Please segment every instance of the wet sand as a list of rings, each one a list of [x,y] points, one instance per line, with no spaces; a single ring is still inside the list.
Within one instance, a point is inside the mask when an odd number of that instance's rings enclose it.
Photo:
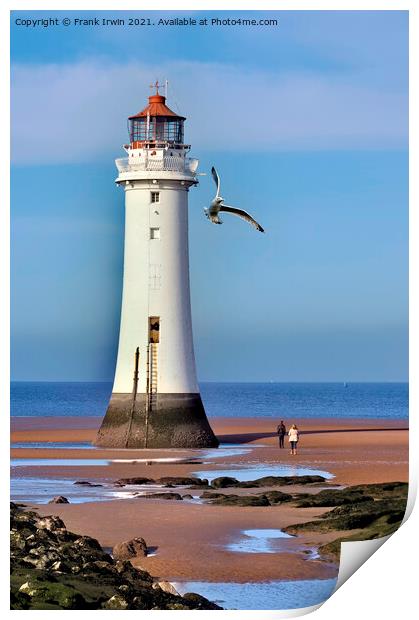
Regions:
[[[61,516],[70,530],[94,536],[105,548],[138,535],[144,537],[148,545],[156,548],[156,556],[135,559],[133,563],[144,568],[156,576],[172,581],[193,580],[246,582],[273,579],[299,579],[328,578],[336,575],[338,566],[310,558],[304,551],[335,538],[336,534],[306,534],[287,540],[280,555],[260,553],[250,554],[236,553],[226,550],[226,546],[240,535],[241,530],[260,528],[282,528],[288,525],[309,520],[327,510],[323,508],[299,509],[288,505],[264,507],[217,506],[159,500],[125,499],[102,502],[62,505],[39,505],[35,508],[42,514],[56,514]],[[327,484],[340,485],[408,480],[408,437],[407,422],[402,420],[361,420],[325,419],[295,420],[302,432],[298,456],[290,456],[288,449],[279,451],[274,419],[217,419],[210,421],[221,442],[239,444],[250,450],[243,454],[214,458],[203,451],[181,450],[134,450],[21,448],[12,450],[12,458],[93,459],[119,459],[185,457],[205,462],[201,464],[169,463],[113,463],[108,465],[19,467],[15,469],[16,476],[28,476],[94,480],[109,483],[122,477],[143,476],[153,478],[190,475],[200,471],[215,471],[228,469],[235,464],[252,467],[289,465],[309,467],[330,472],[336,476]],[[94,437],[100,418],[20,418],[12,420],[12,442],[38,442],[43,441],[66,442],[89,441]],[[318,488],[301,486],[291,488],[296,492],[315,492]],[[262,489],[231,490],[227,493],[261,493]]]

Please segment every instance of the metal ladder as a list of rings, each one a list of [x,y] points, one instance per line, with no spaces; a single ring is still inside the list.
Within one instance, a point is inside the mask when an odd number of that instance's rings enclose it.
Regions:
[[[149,353],[150,357],[150,385],[149,389],[151,398],[152,399],[154,394],[157,394],[158,370],[158,343],[150,343],[149,347],[151,348]]]
[[[146,394],[145,430],[144,448],[148,448],[148,434],[149,418],[152,413],[153,407],[156,401],[156,397],[158,389],[157,383],[158,381],[158,347],[157,343],[149,343],[147,350],[147,371]]]

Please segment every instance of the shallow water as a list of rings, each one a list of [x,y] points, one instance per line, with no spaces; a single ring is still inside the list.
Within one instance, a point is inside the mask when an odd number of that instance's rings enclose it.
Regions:
[[[97,449],[95,445],[94,447],[91,442],[18,442],[14,443],[11,443],[11,448],[22,449],[26,448],[31,449],[35,448],[36,449]]]
[[[295,538],[279,529],[251,529],[247,530],[243,530],[239,539],[227,545],[226,549],[233,552],[240,553],[277,553],[282,550],[278,541]]]
[[[195,459],[207,459],[227,457],[244,455],[252,451],[252,447],[235,444],[228,443],[220,445],[218,449],[200,450],[192,450],[190,457],[177,458],[173,457],[149,458],[141,458],[117,459],[126,462],[147,462],[151,461],[156,462],[180,462]],[[10,445],[11,449],[89,449],[97,450],[99,448],[90,442],[47,442],[40,442],[15,442]],[[120,453],[124,453],[124,448],[108,449]],[[139,454],[143,455],[147,451],[142,449],[138,449]]]
[[[300,608],[318,604],[328,599],[334,590],[336,579],[321,580],[274,581],[259,583],[233,583],[195,582],[174,582],[175,589],[182,595],[188,592],[196,592],[227,609],[258,610],[280,610]]]
[[[203,459],[221,458],[226,457],[239,456],[247,454],[252,451],[252,447],[243,448],[241,447],[225,447],[220,443],[220,447],[216,449],[209,449],[204,452],[200,451],[199,457]]]
[[[29,459],[22,458],[18,459],[11,459],[11,467],[19,467],[48,466],[104,466],[109,465],[110,460],[100,459]]]
[[[264,464],[246,464],[242,465],[232,466],[231,469],[213,470],[202,470],[194,472],[193,475],[203,478],[207,478],[210,482],[215,478],[224,476],[233,477],[240,481],[248,481],[268,476],[292,476],[315,475],[320,475],[327,479],[331,479],[335,476],[329,472],[296,465],[278,464],[267,466]]]
[[[39,478],[25,477],[13,479],[11,485],[11,500],[17,502],[24,502],[40,504],[46,504],[54,497],[61,495],[67,498],[70,502],[74,504],[97,501],[108,501],[112,499],[116,499],[118,495],[122,494],[119,489],[116,491],[108,487],[93,487],[82,485],[75,485],[73,480],[63,479]]]

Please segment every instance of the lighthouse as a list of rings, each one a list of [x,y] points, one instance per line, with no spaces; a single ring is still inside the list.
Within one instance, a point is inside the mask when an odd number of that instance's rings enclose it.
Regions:
[[[125,191],[125,231],[123,289],[118,352],[113,388],[108,408],[95,441],[96,446],[119,448],[193,448],[218,447],[218,442],[208,422],[202,402],[197,381],[193,343],[190,296],[188,239],[188,189],[197,185],[198,160],[189,157],[190,146],[184,143],[184,117],[173,112],[166,104],[166,98],[159,93],[158,82],[146,108],[129,118],[129,144],[123,146],[128,157],[116,160],[118,175],[116,182]]]

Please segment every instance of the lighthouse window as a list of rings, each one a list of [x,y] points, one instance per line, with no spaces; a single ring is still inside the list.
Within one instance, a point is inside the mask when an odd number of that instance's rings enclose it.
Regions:
[[[159,203],[160,201],[160,192],[151,192],[151,203]]]
[[[160,228],[158,227],[151,227],[150,230],[150,239],[160,239]]]

